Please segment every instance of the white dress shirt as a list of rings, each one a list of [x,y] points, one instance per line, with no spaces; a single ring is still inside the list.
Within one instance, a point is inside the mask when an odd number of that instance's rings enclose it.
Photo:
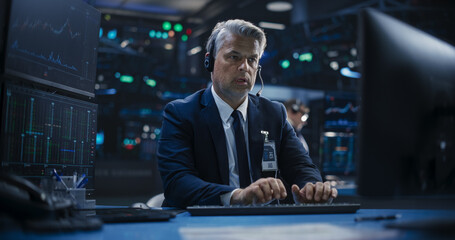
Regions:
[[[234,119],[230,116],[234,110],[237,110],[241,112],[242,116],[241,124],[244,132],[249,166],[249,170],[251,167],[249,153],[248,129],[247,118],[248,96],[245,100],[237,109],[233,109],[233,108],[219,97],[215,91],[212,84],[211,91],[213,96],[221,118],[226,138],[226,146],[228,158],[229,174],[229,185],[238,188],[230,193],[228,193],[221,195],[221,201],[223,205],[229,205],[232,194],[240,187],[239,178],[237,159],[237,154],[236,150],[235,141],[234,128],[232,127]],[[251,169],[250,171],[250,178],[251,182],[253,182],[251,178]]]

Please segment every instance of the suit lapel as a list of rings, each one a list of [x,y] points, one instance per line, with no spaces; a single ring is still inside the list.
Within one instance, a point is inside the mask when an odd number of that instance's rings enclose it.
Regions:
[[[248,126],[249,146],[250,162],[251,160],[253,180],[256,181],[261,177],[262,161],[263,149],[264,143],[264,139],[261,133],[262,127],[261,115],[259,109],[259,105],[258,98],[253,97],[249,96],[248,115]]]
[[[213,98],[210,88],[207,88],[203,94],[201,100],[201,104],[206,107],[201,110],[201,118],[200,118],[204,125],[208,125],[207,126],[211,134],[212,140],[215,146],[220,176],[223,184],[229,185],[229,169],[227,152],[226,145],[226,139],[224,130],[218,109]]]

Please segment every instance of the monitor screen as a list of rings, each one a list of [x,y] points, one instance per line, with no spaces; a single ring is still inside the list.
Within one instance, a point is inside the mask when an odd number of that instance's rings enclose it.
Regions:
[[[357,95],[352,93],[346,92],[329,92],[325,94],[324,111],[324,129],[328,131],[352,132],[356,129],[358,124],[357,119],[357,113],[359,108],[358,103],[358,99]]]
[[[6,50],[5,72],[16,77],[33,81],[79,94],[94,97],[94,84],[97,62],[97,50],[99,38],[100,14],[97,10],[81,0],[66,0],[62,1],[48,0],[13,0],[11,4]]]
[[[53,169],[57,170],[60,174],[72,176],[74,172],[87,175],[92,183],[96,140],[97,106],[96,104],[86,102],[38,90],[6,84],[3,95],[1,141],[1,168],[3,172],[7,172],[38,181],[44,176],[50,176]]]
[[[352,176],[355,172],[355,147],[356,141],[354,133],[330,132],[324,132],[322,135],[322,171],[324,175],[348,176]]]
[[[455,48],[448,44],[426,33],[376,10],[368,9],[360,13],[359,41],[362,66],[360,117],[358,172],[357,177],[358,193],[362,195],[423,195],[455,192]]]

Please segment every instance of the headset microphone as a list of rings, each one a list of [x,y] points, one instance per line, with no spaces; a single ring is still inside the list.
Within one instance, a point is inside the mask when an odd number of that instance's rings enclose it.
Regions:
[[[257,94],[255,95],[259,97],[261,94],[264,87],[263,79],[262,78],[261,73],[261,69],[262,69],[261,65],[258,65],[258,74],[261,81],[261,86],[260,90],[256,93]]]

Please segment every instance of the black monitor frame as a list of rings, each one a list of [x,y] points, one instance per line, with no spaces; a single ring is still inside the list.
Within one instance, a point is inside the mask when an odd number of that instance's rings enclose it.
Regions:
[[[359,153],[357,171],[358,194],[369,196],[426,195],[455,193],[455,48],[448,44],[426,33],[376,10],[366,9],[359,14],[359,50],[362,66],[362,73],[360,90]]]

